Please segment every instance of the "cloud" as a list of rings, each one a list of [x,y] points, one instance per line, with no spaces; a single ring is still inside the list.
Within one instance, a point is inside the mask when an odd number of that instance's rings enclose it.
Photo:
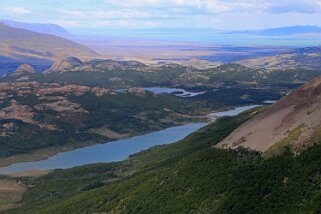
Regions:
[[[146,11],[128,10],[117,10],[109,11],[101,10],[97,10],[95,11],[90,12],[90,15],[96,18],[103,19],[129,19],[133,18],[137,19],[144,18],[151,18],[156,16],[157,15]],[[158,14],[157,16],[159,16]]]
[[[62,14],[64,15],[73,17],[78,18],[84,18],[86,17],[86,13],[87,12],[78,10],[74,10],[59,8],[57,11]]]
[[[211,0],[80,0],[47,0],[44,4],[39,4],[39,0],[30,0],[26,1],[18,0],[0,0],[1,4],[0,13],[0,18],[7,19],[14,19],[22,21],[37,22],[47,20],[69,27],[90,28],[103,27],[126,28],[126,26],[133,28],[152,27],[169,28],[192,27],[241,29],[250,28],[262,28],[286,25],[297,25],[301,24],[312,25],[321,25],[318,21],[321,15],[321,0]]]
[[[4,10],[10,13],[13,13],[19,15],[24,15],[32,13],[32,11],[28,9],[21,7],[7,7],[3,9],[6,9]]]
[[[277,0],[279,1],[271,0],[124,0],[120,1],[116,0],[104,0],[104,3],[108,5],[112,5],[124,8],[151,8],[155,9],[184,8],[188,8],[191,10],[199,10],[204,12],[208,12],[216,14],[232,12],[248,12],[268,11],[272,13],[282,13],[295,12],[302,13],[321,12],[321,0]]]

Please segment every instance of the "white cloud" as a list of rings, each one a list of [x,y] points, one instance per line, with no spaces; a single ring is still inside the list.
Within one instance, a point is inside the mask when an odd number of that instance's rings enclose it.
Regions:
[[[19,19],[23,21],[35,22],[47,20],[69,27],[102,27],[127,28],[127,26],[134,28],[151,27],[167,27],[177,28],[181,27],[192,28],[202,27],[215,28],[227,28],[231,29],[244,28],[262,28],[287,25],[301,25],[299,24],[321,25],[319,19],[321,15],[321,0],[67,0],[49,0],[42,4],[34,3],[40,0],[20,1],[21,3],[15,5],[11,3],[17,0],[0,0],[1,4],[0,13],[0,18],[11,19]]]
[[[6,9],[4,10],[10,13],[12,13],[20,15],[24,15],[32,13],[32,11],[28,9],[21,7],[7,7],[3,9]]]
[[[90,12],[90,15],[96,18],[103,19],[122,19],[137,18],[135,19],[142,18],[150,18],[157,15],[146,11],[128,10],[114,10],[110,11],[100,10],[95,10],[97,11]]]
[[[62,14],[67,15],[65,16],[70,16],[76,18],[84,18],[86,17],[86,13],[85,11],[75,10],[71,10],[67,9],[59,8],[57,11]]]

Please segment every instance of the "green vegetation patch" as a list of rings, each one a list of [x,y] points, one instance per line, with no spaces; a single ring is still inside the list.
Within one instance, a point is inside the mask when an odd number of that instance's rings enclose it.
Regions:
[[[22,178],[18,180],[32,187],[24,194],[22,206],[6,212],[16,214],[59,213],[147,213],[201,213],[228,214],[232,213],[247,214],[256,214],[285,213],[289,214],[306,213],[320,213],[321,187],[321,173],[320,169],[321,161],[321,145],[317,144],[303,151],[298,155],[294,155],[289,149],[280,155],[264,158],[258,153],[241,148],[237,150],[226,150],[213,147],[241,124],[248,120],[258,109],[233,117],[222,118],[192,134],[183,140],[171,145],[159,146],[133,156],[127,160],[117,163],[88,165],[66,170],[58,170],[43,177],[34,179]],[[289,134],[289,138],[296,139],[304,125],[302,124]]]
[[[302,123],[297,127],[291,131],[288,132],[287,136],[282,139],[278,142],[270,147],[263,155],[264,157],[268,157],[275,156],[283,154],[286,150],[293,150],[293,143],[298,140],[301,135],[302,131],[302,130],[305,126],[306,125]]]

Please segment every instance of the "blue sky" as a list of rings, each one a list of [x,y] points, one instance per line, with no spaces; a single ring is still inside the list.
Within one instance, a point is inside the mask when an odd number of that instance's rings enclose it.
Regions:
[[[135,29],[158,28],[189,28],[194,29],[201,28],[226,29],[230,30],[247,29],[257,29],[284,26],[293,25],[316,25],[321,26],[321,0],[45,0],[0,0],[0,19],[9,19],[28,22],[55,23],[72,30],[109,29]]]

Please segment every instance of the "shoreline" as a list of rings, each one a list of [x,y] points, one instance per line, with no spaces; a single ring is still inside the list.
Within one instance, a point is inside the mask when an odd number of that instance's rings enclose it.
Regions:
[[[90,142],[84,143],[76,147],[65,146],[63,147],[56,147],[44,149],[37,150],[29,154],[16,155],[0,160],[0,168],[8,167],[15,164],[40,161],[49,159],[49,158],[59,154],[59,153],[70,152],[74,150],[79,149],[85,148],[91,146],[102,144],[107,144],[116,141],[145,135],[151,133],[164,130],[170,128],[187,125],[190,124],[197,123],[196,121],[190,121],[188,122],[176,123],[169,127],[161,129],[149,131],[131,135],[126,137],[110,141]],[[221,109],[217,111],[201,116],[195,117],[200,120],[197,122],[203,122],[208,124],[216,121],[219,116],[216,116],[213,114],[218,113],[227,112],[235,110],[239,108],[250,107],[254,105],[250,105],[246,106],[238,106]],[[10,176],[17,173],[0,174],[1,175],[6,175]],[[28,171],[23,171],[22,174],[30,172]],[[36,170],[39,171],[49,171],[47,170]],[[194,118],[193,116],[189,116],[190,118]]]
[[[123,138],[114,139],[109,141],[103,140],[99,142],[90,142],[90,141],[82,144],[78,144],[80,145],[76,147],[67,146],[59,147],[54,147],[36,150],[31,153],[27,154],[20,154],[11,156],[6,158],[0,159],[0,168],[11,166],[11,165],[21,163],[39,161],[46,160],[60,153],[69,152],[74,150],[79,149],[85,148],[90,146],[107,144],[115,141],[129,139],[133,137],[143,136],[144,135],[155,132],[179,126],[183,126],[189,124],[196,123],[192,121],[188,122],[182,122],[176,123],[171,126],[155,130],[145,131],[147,132],[142,132],[130,135],[130,134]],[[210,117],[205,116],[201,116],[196,118],[206,123],[208,123],[210,119]],[[7,174],[1,174],[0,172],[0,175],[9,175]]]

